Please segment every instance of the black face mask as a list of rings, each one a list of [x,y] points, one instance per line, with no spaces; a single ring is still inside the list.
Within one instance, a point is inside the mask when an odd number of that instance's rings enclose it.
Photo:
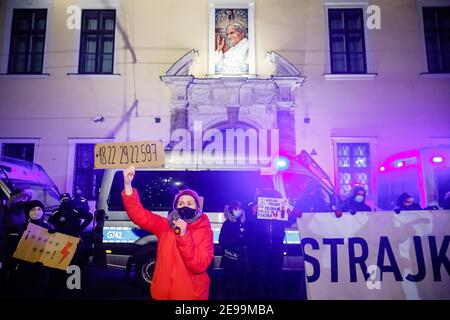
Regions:
[[[185,207],[178,208],[177,211],[181,219],[186,220],[188,220],[194,218],[196,214],[196,209],[193,209],[189,207],[185,206]]]
[[[62,201],[60,204],[60,209],[63,210],[68,210],[72,209],[72,205],[70,201]]]

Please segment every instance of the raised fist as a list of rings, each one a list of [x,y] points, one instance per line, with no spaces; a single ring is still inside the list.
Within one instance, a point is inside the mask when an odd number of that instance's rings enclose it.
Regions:
[[[131,185],[133,178],[134,180],[135,172],[135,168],[134,166],[130,166],[123,170],[124,179],[124,183],[125,187],[130,187],[131,189]]]

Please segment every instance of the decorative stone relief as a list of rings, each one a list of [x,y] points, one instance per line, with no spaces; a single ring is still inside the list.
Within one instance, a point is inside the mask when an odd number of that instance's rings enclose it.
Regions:
[[[276,128],[280,129],[280,146],[291,152],[295,152],[295,125],[294,112],[297,105],[295,99],[295,91],[303,82],[305,78],[291,63],[275,52],[268,53],[268,58],[275,66],[275,73],[270,78],[224,77],[197,78],[189,74],[191,64],[199,53],[195,50],[191,50],[173,65],[161,79],[171,90],[171,100],[169,106],[172,115],[171,131],[184,126],[188,129],[192,129],[194,121],[202,121],[204,130],[215,126],[237,128],[242,126],[269,129]]]

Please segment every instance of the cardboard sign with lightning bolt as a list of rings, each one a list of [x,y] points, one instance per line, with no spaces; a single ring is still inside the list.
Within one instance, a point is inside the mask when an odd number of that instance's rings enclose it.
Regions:
[[[35,262],[41,262],[44,266],[64,270],[69,266],[77,248],[79,238],[59,233],[48,233],[47,229],[41,227],[35,224],[29,223],[27,228],[21,238],[13,257],[22,260],[34,263]]]

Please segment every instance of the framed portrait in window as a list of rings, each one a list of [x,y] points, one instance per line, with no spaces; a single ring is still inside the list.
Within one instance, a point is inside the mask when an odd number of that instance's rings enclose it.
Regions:
[[[243,2],[231,1],[227,2],[210,0],[210,7],[209,51],[209,74],[220,76],[250,76],[255,74],[254,29],[254,2]]]

